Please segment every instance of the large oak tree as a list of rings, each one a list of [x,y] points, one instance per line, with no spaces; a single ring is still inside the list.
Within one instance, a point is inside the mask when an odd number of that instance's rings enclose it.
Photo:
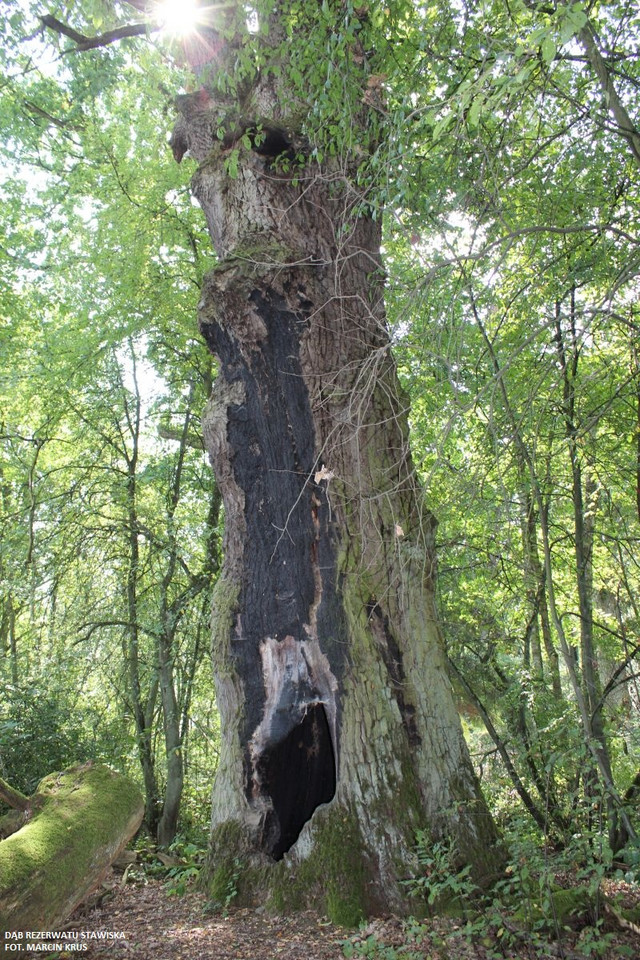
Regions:
[[[213,660],[223,740],[213,795],[213,823],[209,869],[214,891],[223,892],[239,858],[245,864],[244,885],[269,891],[275,904],[321,901],[335,919],[352,921],[369,910],[402,907],[417,829],[448,840],[478,877],[492,873],[498,861],[495,831],[471,765],[451,691],[434,602],[434,520],[417,481],[409,449],[407,403],[399,387],[385,319],[380,221],[358,181],[358,167],[380,133],[381,78],[367,69],[365,13],[339,3],[317,8],[285,3],[265,14],[257,34],[248,32],[243,9],[202,25],[185,47],[198,76],[198,90],[179,98],[179,119],[171,140],[177,160],[187,153],[199,163],[192,186],[205,214],[219,263],[206,279],[199,309],[201,330],[220,367],[204,420],[205,440],[223,497],[226,517],[225,562],[213,599]],[[319,152],[311,130],[315,56],[341,28],[346,32],[343,109],[351,126],[351,143]]]

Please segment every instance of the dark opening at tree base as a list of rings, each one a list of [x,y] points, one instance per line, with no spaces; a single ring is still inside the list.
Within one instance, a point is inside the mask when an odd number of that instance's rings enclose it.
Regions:
[[[264,791],[270,796],[273,806],[265,824],[264,849],[276,860],[280,860],[297,840],[303,827],[319,805],[329,802],[334,797],[336,785],[335,758],[327,716],[321,703],[310,704],[301,722],[285,738],[263,753],[258,763],[258,772]]]

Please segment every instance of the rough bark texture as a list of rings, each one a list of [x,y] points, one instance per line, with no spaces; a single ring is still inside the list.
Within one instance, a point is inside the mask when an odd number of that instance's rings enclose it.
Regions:
[[[406,892],[399,882],[411,872],[416,829],[428,827],[435,837],[450,836],[461,860],[472,864],[476,876],[486,877],[498,863],[493,825],[472,770],[449,685],[434,605],[434,522],[415,477],[409,450],[406,401],[400,391],[385,325],[379,225],[368,216],[345,171],[307,164],[285,173],[277,161],[299,137],[299,108],[265,79],[243,94],[236,135],[258,123],[278,136],[249,150],[230,135],[217,140],[221,112],[229,110],[209,89],[179,99],[180,116],[172,141],[177,158],[188,150],[200,163],[192,184],[206,217],[220,264],[206,278],[199,310],[201,331],[219,362],[219,373],[204,419],[204,434],[226,509],[225,560],[213,601],[213,660],[223,740],[213,795],[213,827],[208,876],[213,895],[223,899],[242,860],[241,892],[266,891],[276,908],[314,902],[340,922],[355,922],[368,911],[406,906]],[[236,177],[229,176],[231,150],[238,152]]]
[[[144,801],[137,786],[104,765],[82,764],[43,779],[30,801],[31,818],[16,832],[0,843],[0,936],[6,931],[51,930],[64,920],[100,882],[111,865],[141,824],[144,808]]]

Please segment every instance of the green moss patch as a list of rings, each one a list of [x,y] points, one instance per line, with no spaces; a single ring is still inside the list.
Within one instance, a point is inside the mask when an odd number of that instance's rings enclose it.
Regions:
[[[333,806],[317,812],[313,833],[313,849],[309,857],[293,867],[284,861],[275,868],[271,880],[270,907],[280,912],[299,909],[303,906],[313,906],[324,911],[333,922],[343,927],[356,927],[367,915],[366,888],[366,873],[362,838],[356,815],[343,807]]]
[[[82,764],[44,778],[33,795],[31,819],[19,830],[0,843],[0,930],[47,929],[64,919],[99,881],[115,857],[138,827],[144,810],[143,799],[136,785],[104,765]]]

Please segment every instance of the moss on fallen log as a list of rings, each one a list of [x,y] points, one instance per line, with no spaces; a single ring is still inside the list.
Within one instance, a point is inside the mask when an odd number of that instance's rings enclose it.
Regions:
[[[42,780],[29,803],[30,818],[23,827],[0,843],[0,935],[7,931],[51,929],[65,919],[102,880],[114,859],[118,856],[141,823],[144,807],[142,795],[131,781],[101,764],[85,763],[51,775]]]

